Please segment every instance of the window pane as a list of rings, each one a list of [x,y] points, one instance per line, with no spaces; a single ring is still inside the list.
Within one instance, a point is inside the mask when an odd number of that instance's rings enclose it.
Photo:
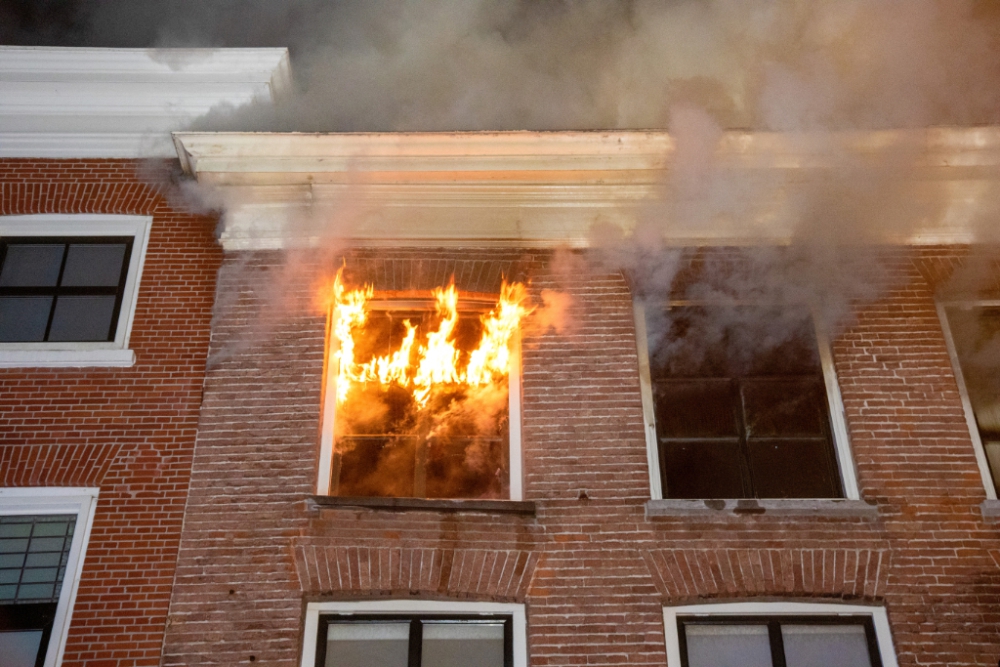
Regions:
[[[108,341],[112,318],[116,298],[112,296],[60,296],[57,301],[49,336],[49,341]]]
[[[838,486],[830,458],[830,443],[825,440],[754,440],[749,442],[750,462],[757,498],[823,498],[840,497]]]
[[[781,627],[787,667],[871,667],[865,627],[861,625],[784,625]]]
[[[0,342],[39,342],[43,341],[53,298],[48,296],[40,297],[6,297],[0,298]]]
[[[414,495],[415,454],[416,444],[415,439],[371,436],[340,437],[336,442],[339,474],[335,481],[338,495],[343,496],[388,497],[405,497]]]
[[[706,380],[702,381],[680,381],[658,382],[654,387],[656,411],[655,415],[658,433],[662,437],[722,437],[739,435],[734,403],[736,398],[730,380]]]
[[[825,390],[819,382],[797,381],[747,381],[742,384],[743,403],[745,411],[748,437],[757,436],[824,436],[824,419],[827,409]]]
[[[51,515],[29,516],[0,516],[0,569],[0,578],[3,584],[0,599],[36,602],[55,602],[64,574],[64,566],[71,544],[71,539],[51,535],[71,535],[75,517],[63,515]],[[20,585],[8,585],[18,581]]]
[[[3,666],[8,667],[35,667],[43,632],[39,630],[30,630],[28,631],[16,631],[0,632],[0,656],[3,656]]]
[[[410,623],[406,621],[400,622],[366,622],[332,623],[328,626],[325,667],[371,667],[375,665],[382,667],[407,667]]]
[[[688,667],[772,667],[770,643],[767,625],[730,625],[684,624],[687,648]]]
[[[996,488],[1000,489],[1000,441],[989,441],[983,443],[993,481]]]
[[[504,667],[504,624],[497,622],[490,623],[460,622],[431,622],[423,621],[422,667]]]
[[[120,279],[122,266],[126,248],[126,244],[71,244],[69,249],[61,285],[66,286],[118,286]]]
[[[65,246],[61,244],[9,244],[3,266],[0,272],[0,286],[7,287],[34,286],[56,286]]]
[[[719,498],[745,498],[740,467],[741,456],[739,443],[735,441],[724,442],[712,441],[669,441],[660,445],[664,452],[664,478],[666,489],[666,497],[680,499]]]

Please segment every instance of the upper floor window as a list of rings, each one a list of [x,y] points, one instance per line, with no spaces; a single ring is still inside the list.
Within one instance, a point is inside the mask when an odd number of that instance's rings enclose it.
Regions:
[[[688,499],[787,498],[858,498],[853,476],[852,466],[846,444],[846,429],[840,420],[839,397],[828,350],[820,344],[809,311],[803,308],[738,305],[671,305],[648,319],[661,328],[646,356],[644,389],[651,444],[651,467],[659,472],[651,480],[655,498]],[[648,326],[644,313],[638,312],[641,333]]]
[[[995,499],[1000,492],[1000,302],[975,302],[943,306],[942,313],[967,416],[988,495]]]
[[[524,287],[506,284],[499,296],[460,295],[454,286],[435,290],[432,294],[387,299],[368,288],[350,290],[335,284],[330,331],[331,338],[324,409],[320,493],[348,497],[391,497],[487,499],[520,499],[519,392],[517,337],[519,320],[526,312]]]
[[[135,306],[135,300],[151,219],[144,216],[62,215],[32,215],[0,217],[0,366],[124,366],[134,364],[134,354],[127,349]]]

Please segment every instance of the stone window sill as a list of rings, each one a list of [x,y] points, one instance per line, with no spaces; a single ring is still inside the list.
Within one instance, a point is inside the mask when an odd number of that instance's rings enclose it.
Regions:
[[[316,509],[364,509],[390,511],[424,511],[469,512],[527,515],[534,516],[536,503],[529,501],[452,499],[391,498],[375,497],[309,496],[310,506]]]
[[[987,521],[996,522],[1000,522],[1000,500],[996,499],[986,499],[980,504],[980,508],[982,515]]]
[[[707,517],[757,515],[838,517],[860,517],[873,518],[878,515],[878,507],[861,500],[841,499],[724,499],[688,500],[666,499],[651,499],[645,505],[646,518],[677,517]]]
[[[134,351],[127,349],[87,349],[84,344],[80,344],[81,349],[65,350],[35,350],[0,349],[0,368],[74,368],[97,367],[130,367],[134,365],[136,357]]]

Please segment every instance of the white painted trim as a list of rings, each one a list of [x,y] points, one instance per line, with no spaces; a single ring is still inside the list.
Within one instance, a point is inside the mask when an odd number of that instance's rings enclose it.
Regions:
[[[878,647],[883,667],[898,667],[886,610],[880,606],[858,605],[831,603],[774,602],[726,602],[670,607],[663,607],[663,613],[668,667],[680,667],[681,663],[677,620],[677,616],[703,616],[716,617],[720,616],[777,615],[800,615],[804,617],[821,615],[870,616],[874,625]]]
[[[319,452],[316,491],[318,495],[329,495],[332,491],[332,470],[335,446],[335,430],[338,365],[333,361],[340,345],[333,335],[335,310],[332,306],[327,318],[326,350],[324,361],[322,400],[322,413],[320,417]],[[508,418],[509,500],[520,501],[524,499],[524,469],[521,430],[522,371],[521,360],[521,341],[519,333],[510,342],[510,354],[511,366],[508,378]],[[374,299],[368,303],[376,309],[389,310],[395,308],[415,308],[424,303],[431,305],[431,301],[395,300]]]
[[[99,492],[97,488],[41,487],[18,487],[14,488],[0,488],[0,514],[9,515],[76,514],[77,519],[60,595],[44,667],[55,667],[61,664],[92,526]]]
[[[990,300],[975,300],[971,301],[955,301],[937,302],[936,307],[942,330],[961,399],[966,422],[972,444],[974,453],[983,483],[987,499],[994,500],[998,499],[997,491],[989,467],[975,415],[967,389],[963,373],[946,311],[950,307],[979,307],[1000,306],[1000,301]]]
[[[29,215],[0,216],[0,238],[11,236],[133,236],[133,244],[114,342],[0,343],[0,367],[117,367],[132,366],[135,362],[135,354],[128,346],[138,300],[138,292],[147,251],[152,221],[152,216],[88,214],[37,214]]]
[[[513,648],[513,667],[528,667],[526,620],[525,605],[513,603],[443,601],[431,600],[375,600],[369,601],[349,601],[309,602],[306,607],[302,660],[299,667],[316,667],[315,660],[318,638],[319,620],[320,614],[453,614],[508,615],[512,617]]]
[[[811,314],[823,373],[828,402],[830,424],[845,500],[861,500],[853,454],[851,449],[843,404],[829,340],[818,325],[815,315]],[[644,304],[634,298],[633,309],[636,326],[636,343],[639,357],[640,384],[650,484],[650,499],[655,500],[664,500],[661,478],[655,422],[655,404],[652,388]],[[667,507],[660,507],[653,513],[657,516],[664,516]],[[681,302],[666,302],[666,306],[681,305]],[[699,305],[694,302],[684,301],[684,305]],[[701,306],[709,304],[698,302]]]

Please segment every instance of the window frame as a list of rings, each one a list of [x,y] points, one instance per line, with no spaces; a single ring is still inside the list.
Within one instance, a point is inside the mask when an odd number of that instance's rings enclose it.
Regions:
[[[742,602],[720,602],[663,608],[663,614],[668,667],[682,667],[680,625],[685,618],[694,617],[734,621],[753,620],[801,620],[807,623],[810,618],[827,619],[838,617],[860,617],[870,621],[874,629],[876,646],[882,667],[898,667],[887,614],[885,607],[870,605],[856,605],[835,603],[746,601]]]
[[[458,616],[492,618],[509,617],[511,621],[512,667],[527,667],[527,642],[525,605],[517,603],[467,602],[440,600],[366,600],[362,601],[328,601],[307,603],[303,628],[303,649],[300,667],[317,667],[320,629],[325,627],[321,621],[321,616],[354,616],[367,619],[382,617],[388,620],[392,619],[422,617],[454,617]]]
[[[987,501],[997,501],[998,495],[986,455],[975,414],[968,391],[947,312],[947,308],[1000,308],[1000,299],[977,299],[959,300],[936,301],[936,308],[963,407],[966,423],[973,446],[973,450],[982,480]]]
[[[329,496],[331,491],[335,444],[335,428],[338,366],[331,362],[339,348],[339,342],[334,335],[335,327],[335,312],[332,308],[327,317],[320,424],[320,445],[318,473],[316,491],[318,496]],[[521,430],[522,374],[521,343],[520,330],[510,339],[510,371],[508,377],[508,422],[509,497],[498,500],[522,501],[524,493],[523,486],[523,454]],[[425,298],[412,299],[374,298],[367,303],[372,310],[433,309],[433,301]],[[479,298],[472,302],[481,302]]]
[[[71,619],[92,527],[99,493],[99,488],[53,487],[0,487],[0,514],[7,515],[76,514],[77,519],[72,542],[46,652],[44,667],[55,667],[61,663],[65,649]]]
[[[758,302],[748,302],[716,303],[707,301],[669,300],[661,303],[633,301],[633,310],[639,366],[640,386],[651,500],[664,500],[655,417],[655,403],[653,395],[645,308],[654,306],[666,308],[689,306],[793,306],[798,304],[766,304]],[[809,308],[826,390],[829,424],[834,452],[843,492],[842,498],[818,499],[835,501],[850,500],[861,500],[854,460],[849,438],[842,397],[833,360],[831,344],[822,327],[818,326],[819,318],[815,310]],[[766,498],[757,500],[766,501],[783,500]]]
[[[135,352],[128,348],[137,302],[138,290],[146,255],[152,221],[152,216],[88,214],[37,214],[29,215],[0,216],[0,239],[11,237],[39,238],[44,237],[62,238],[85,237],[132,237],[132,248],[116,326],[115,340],[106,342],[18,342],[0,343],[0,367],[127,367],[135,364]]]

